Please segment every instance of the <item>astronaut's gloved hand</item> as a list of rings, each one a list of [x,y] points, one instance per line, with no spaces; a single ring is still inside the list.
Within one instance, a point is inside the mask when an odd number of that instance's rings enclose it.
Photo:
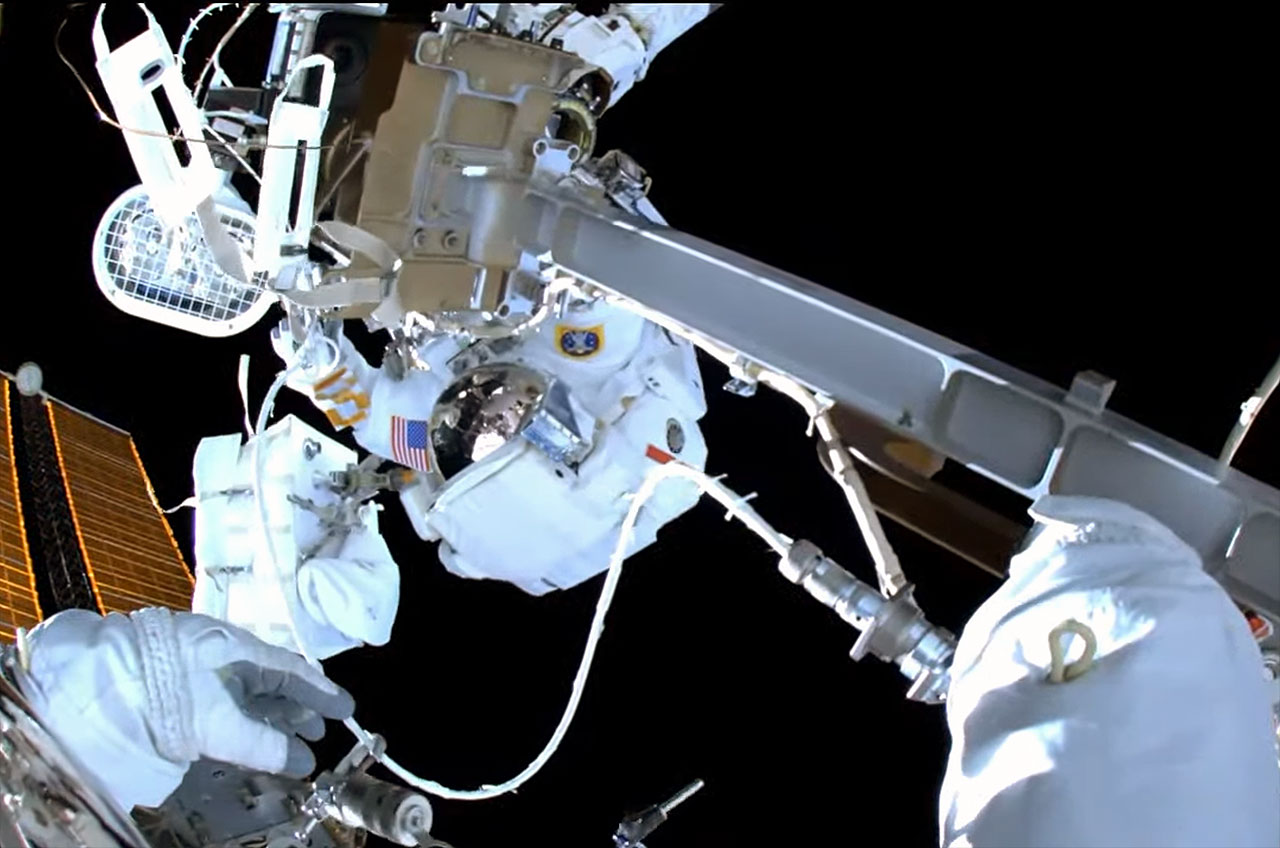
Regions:
[[[341,321],[326,321],[312,328],[303,341],[295,338],[287,317],[271,331],[272,347],[286,366],[293,365],[301,356],[303,365],[292,372],[286,383],[288,387],[305,395],[321,410],[336,429],[354,426],[368,419],[371,396],[378,374],[344,335]]]
[[[191,762],[203,756],[257,770],[305,776],[316,766],[312,753],[298,737],[315,741],[324,733],[324,718],[343,719],[353,714],[352,696],[296,654],[268,644],[235,626],[207,616],[151,607],[126,616],[69,609],[52,617],[29,633],[26,668],[18,680],[33,707],[70,751],[107,786],[125,811],[136,805],[158,805],[177,787]]]

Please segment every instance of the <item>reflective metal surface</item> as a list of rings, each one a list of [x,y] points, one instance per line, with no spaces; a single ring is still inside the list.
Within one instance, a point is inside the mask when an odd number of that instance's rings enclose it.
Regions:
[[[479,366],[466,372],[443,392],[433,411],[430,422],[431,443],[437,468],[447,480],[473,463],[481,460],[517,436],[540,406],[551,382],[540,372],[520,365],[501,363]]]
[[[1273,615],[1280,614],[1280,591],[1274,564],[1280,560],[1280,491],[1231,468],[1219,478],[1216,460],[1106,409],[1089,408],[1106,399],[1106,382],[1083,377],[1072,400],[1070,393],[920,327],[786,272],[688,235],[604,209],[587,197],[533,190],[526,199],[525,239],[550,243],[552,260],[562,272],[595,282],[599,288],[633,300],[767,368],[791,376],[902,438],[918,443],[1031,500],[1044,494],[1092,495],[1124,501],[1160,520],[1200,553],[1208,569],[1236,599]]]

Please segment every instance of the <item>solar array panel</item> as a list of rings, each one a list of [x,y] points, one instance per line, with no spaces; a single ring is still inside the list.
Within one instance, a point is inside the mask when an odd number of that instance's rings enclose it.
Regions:
[[[31,628],[43,618],[36,591],[35,582],[22,513],[14,449],[10,394],[12,388],[8,379],[0,377],[0,641],[13,642],[17,628]]]
[[[102,612],[127,612],[149,605],[189,610],[194,582],[154,494],[131,436],[51,401],[47,408],[69,504],[94,595]]]

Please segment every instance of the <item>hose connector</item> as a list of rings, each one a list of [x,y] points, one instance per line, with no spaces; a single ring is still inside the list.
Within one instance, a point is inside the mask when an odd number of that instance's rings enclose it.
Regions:
[[[907,693],[908,699],[931,703],[942,703],[949,685],[949,670],[956,639],[948,630],[930,624],[913,599],[913,587],[909,584],[889,599],[828,558],[811,542],[802,539],[795,541],[779,563],[779,570],[788,580],[801,586],[814,598],[833,610],[845,621],[861,632],[849,655],[857,661],[869,654],[896,664],[912,684]]]

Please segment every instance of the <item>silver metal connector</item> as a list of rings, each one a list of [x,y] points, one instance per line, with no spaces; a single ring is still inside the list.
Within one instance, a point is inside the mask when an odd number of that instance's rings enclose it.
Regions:
[[[942,703],[949,685],[949,670],[956,639],[948,630],[930,624],[913,600],[913,587],[909,585],[889,599],[824,555],[817,546],[806,540],[797,540],[779,563],[779,570],[790,581],[802,586],[811,596],[836,612],[841,618],[861,632],[849,654],[856,661],[869,654],[896,665],[913,682],[906,695],[909,699],[930,703]]]

